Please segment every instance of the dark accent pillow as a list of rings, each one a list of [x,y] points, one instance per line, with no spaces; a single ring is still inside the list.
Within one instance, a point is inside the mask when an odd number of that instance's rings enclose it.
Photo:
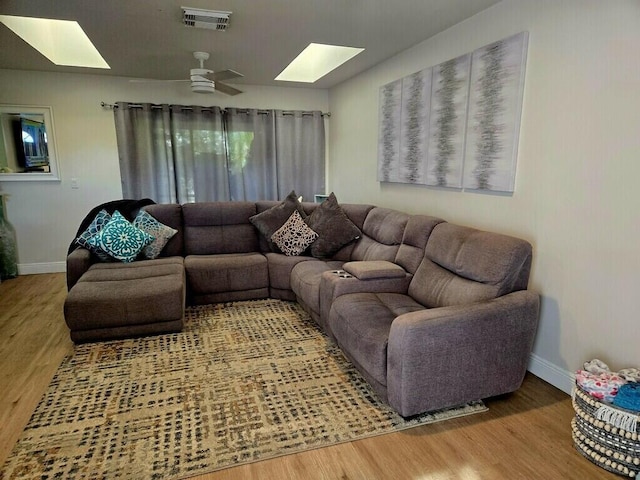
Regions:
[[[305,219],[306,224],[318,234],[318,238],[311,246],[311,255],[317,258],[327,258],[332,256],[343,247],[358,239],[362,234],[359,228],[349,219],[340,206],[333,191],[326,200]]]
[[[249,218],[250,222],[257,228],[267,241],[270,249],[274,252],[281,253],[280,249],[271,240],[272,235],[289,219],[293,212],[297,210],[302,218],[306,218],[306,214],[293,189],[283,202],[267,210]]]

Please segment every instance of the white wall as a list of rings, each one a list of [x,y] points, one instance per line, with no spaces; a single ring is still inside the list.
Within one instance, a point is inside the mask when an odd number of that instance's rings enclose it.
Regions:
[[[17,232],[20,273],[37,273],[49,271],[63,271],[67,248],[85,214],[97,204],[122,197],[116,137],[112,111],[101,107],[99,102],[113,103],[120,101],[248,107],[328,111],[328,94],[327,90],[283,87],[240,86],[244,93],[232,98],[220,94],[206,95],[189,93],[188,85],[181,83],[132,83],[126,78],[89,75],[0,70],[0,104],[51,106],[53,110],[60,173],[62,180],[58,182],[16,182],[0,181],[0,192],[8,194],[7,215]],[[71,178],[77,179],[79,189],[71,189]]]
[[[329,185],[341,201],[363,202],[442,217],[450,221],[515,235],[534,244],[534,263],[530,286],[542,295],[542,310],[531,370],[566,391],[570,387],[571,375],[586,360],[599,356],[615,369],[640,365],[637,297],[640,293],[640,158],[640,2],[633,0],[604,2],[597,0],[516,0],[503,2],[330,90],[331,134]],[[515,194],[493,195],[377,182],[377,116],[379,86],[524,30],[529,31],[529,48]]]

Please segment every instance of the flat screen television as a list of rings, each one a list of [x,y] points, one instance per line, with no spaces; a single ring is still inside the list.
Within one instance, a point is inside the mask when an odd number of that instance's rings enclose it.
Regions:
[[[49,165],[49,157],[47,143],[47,137],[45,124],[29,118],[21,117],[13,122],[14,136],[19,163],[27,169],[38,169]]]

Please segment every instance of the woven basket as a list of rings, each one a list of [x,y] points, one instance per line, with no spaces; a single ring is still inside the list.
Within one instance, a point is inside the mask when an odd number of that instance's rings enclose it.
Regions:
[[[640,417],[637,412],[631,412],[597,400],[576,385],[573,391],[573,406],[576,414],[571,423],[573,440],[576,448],[586,458],[602,468],[611,472],[633,478],[640,478]]]

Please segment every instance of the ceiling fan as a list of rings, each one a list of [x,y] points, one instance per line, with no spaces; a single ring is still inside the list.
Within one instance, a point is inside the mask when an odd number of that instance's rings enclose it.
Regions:
[[[197,93],[213,93],[217,91],[229,95],[236,95],[242,93],[242,91],[222,82],[222,80],[226,80],[243,77],[243,75],[233,70],[225,70],[217,72],[204,68],[204,61],[209,59],[209,53],[205,52],[194,52],[193,55],[200,64],[200,68],[194,68],[190,70],[190,78],[181,80],[158,80],[164,82],[190,82],[192,92]],[[130,80],[133,82],[145,82],[149,80]]]

